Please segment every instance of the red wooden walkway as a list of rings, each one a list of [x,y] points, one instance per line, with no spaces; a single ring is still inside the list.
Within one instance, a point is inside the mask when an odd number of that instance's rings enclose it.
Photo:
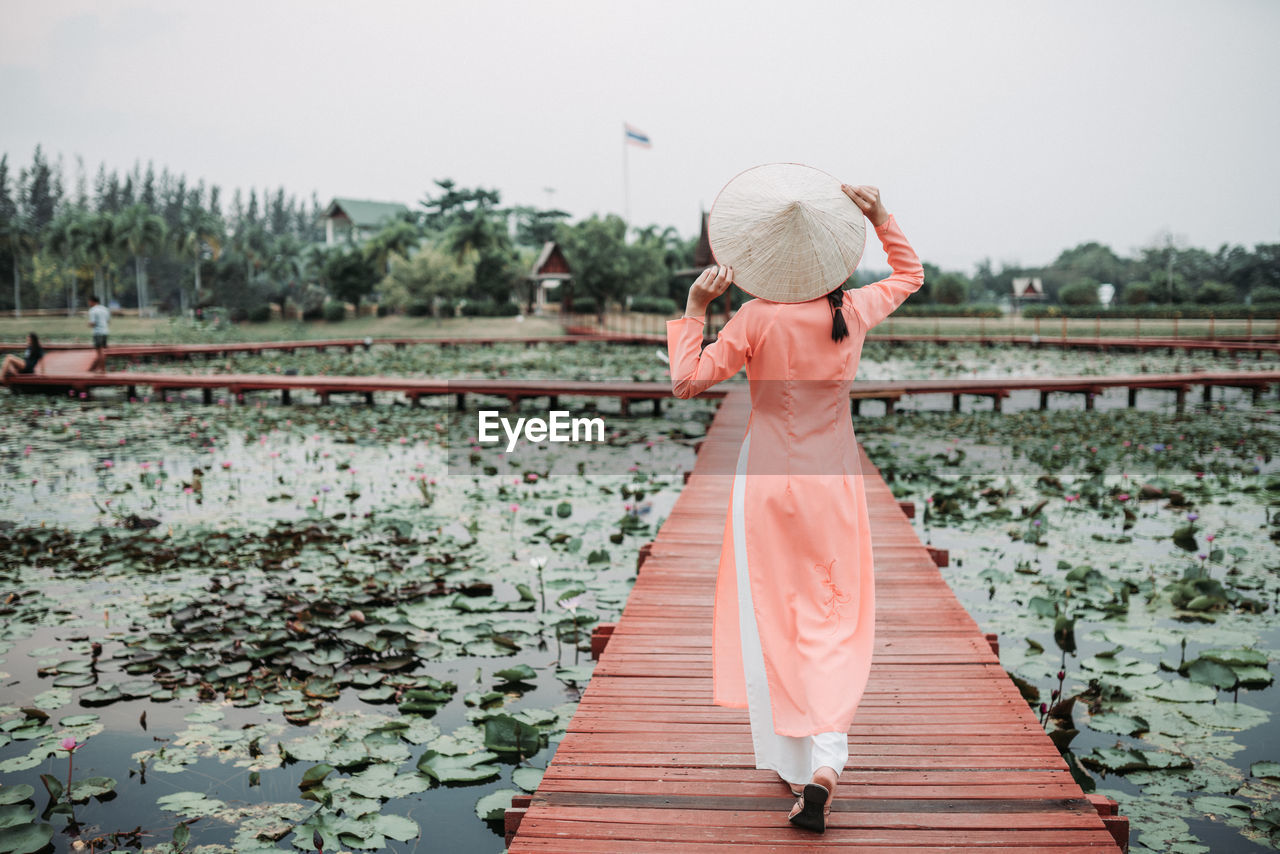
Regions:
[[[51,351],[35,374],[10,377],[9,385],[24,389],[86,392],[103,387],[124,387],[131,398],[139,387],[150,387],[156,400],[165,400],[170,391],[199,388],[206,403],[212,402],[214,389],[224,389],[235,400],[249,392],[278,391],[286,404],[294,391],[312,391],[326,403],[333,394],[358,394],[372,404],[375,392],[399,393],[411,401],[426,396],[455,394],[460,409],[468,392],[503,397],[515,404],[526,398],[546,397],[554,408],[561,396],[614,397],[620,399],[623,415],[628,413],[631,400],[654,400],[655,412],[670,395],[670,383],[622,381],[613,382],[499,379],[448,379],[372,376],[256,374],[211,374],[129,371],[92,372],[86,369],[94,357],[91,350]],[[1280,385],[1280,370],[1208,371],[1174,374],[1151,374],[1039,377],[949,378],[917,380],[858,381],[850,397],[855,414],[862,399],[882,400],[890,413],[903,395],[951,394],[954,409],[959,410],[962,395],[990,397],[997,411],[1012,391],[1039,391],[1039,409],[1047,409],[1051,393],[1083,394],[1086,409],[1093,409],[1093,398],[1108,388],[1128,388],[1128,406],[1134,406],[1139,389],[1164,389],[1174,392],[1177,411],[1182,412],[1189,389],[1200,385],[1204,402],[1211,402],[1213,387],[1249,388],[1255,404],[1270,385]],[[723,384],[703,392],[703,397],[723,397],[732,386]]]
[[[541,343],[566,344],[595,341],[624,344],[666,345],[666,335],[642,332],[599,332],[589,328],[570,327],[564,335],[483,338],[469,337],[405,337],[341,338],[263,342],[185,343],[115,343],[108,350],[109,358],[127,358],[135,361],[168,359],[221,358],[231,354],[276,352],[288,354],[301,350],[344,350],[348,352],[375,345],[403,348],[409,346],[491,346],[496,343],[522,343],[530,346]],[[1130,351],[1176,349],[1230,353],[1239,356],[1252,353],[1259,360],[1265,354],[1280,355],[1280,342],[1272,336],[1253,336],[1247,339],[1224,337],[1215,338],[1115,335],[1083,336],[1039,336],[990,333],[975,335],[953,334],[899,334],[877,329],[868,336],[868,340],[886,343],[909,343],[964,344],[981,346],[1006,345],[1076,349]],[[84,343],[45,343],[46,350],[83,348]],[[26,344],[22,342],[0,342],[0,350],[22,351]]]
[[[850,732],[850,756],[824,836],[795,828],[785,818],[793,799],[774,771],[755,770],[747,712],[711,704],[710,633],[714,583],[732,477],[718,473],[732,472],[750,406],[745,388],[726,396],[699,453],[695,469],[644,560],[636,585],[537,792],[508,813],[508,826],[518,824],[509,852],[717,852],[727,850],[795,851],[839,848],[919,854],[944,851],[1113,852],[1121,850],[1108,824],[1127,839],[1127,819],[1101,816],[1114,803],[1082,794],[1058,751],[1000,664],[990,641],[956,599],[878,472],[863,456],[875,543],[877,598],[877,641],[869,685]]]

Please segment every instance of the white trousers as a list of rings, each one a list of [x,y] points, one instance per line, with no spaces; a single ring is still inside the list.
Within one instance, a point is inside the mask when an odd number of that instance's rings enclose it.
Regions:
[[[744,509],[747,461],[751,435],[748,431],[741,448],[732,493],[732,521],[741,639],[750,724],[757,769],[773,769],[794,788],[803,788],[820,766],[832,767],[839,775],[848,760],[848,741],[846,732],[827,732],[801,737],[781,735],[775,732],[763,655],[752,599],[745,538]]]

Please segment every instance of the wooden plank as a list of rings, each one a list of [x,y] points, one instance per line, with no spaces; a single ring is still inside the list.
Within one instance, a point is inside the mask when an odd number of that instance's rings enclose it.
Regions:
[[[1007,673],[980,628],[955,598],[890,491],[863,452],[866,494],[873,523],[877,602],[877,635],[870,679],[849,734],[850,762],[843,772],[826,834],[819,836],[794,828],[784,818],[793,799],[774,771],[756,769],[747,711],[712,704],[710,628],[719,555],[732,471],[750,403],[740,389],[727,395],[698,453],[693,473],[656,538],[591,680],[508,849],[513,854],[528,852],[783,850],[864,847],[925,854],[936,851],[1114,852],[1120,849]]]

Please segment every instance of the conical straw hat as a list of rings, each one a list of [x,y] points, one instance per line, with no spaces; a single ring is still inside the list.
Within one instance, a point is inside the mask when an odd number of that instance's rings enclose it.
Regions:
[[[735,283],[750,295],[771,301],[789,303],[808,301],[823,296],[847,280],[860,262],[865,242],[865,220],[862,211],[841,189],[841,182],[833,176],[812,167],[794,163],[770,163],[739,173],[719,192],[709,217],[709,240],[717,263],[733,267]]]

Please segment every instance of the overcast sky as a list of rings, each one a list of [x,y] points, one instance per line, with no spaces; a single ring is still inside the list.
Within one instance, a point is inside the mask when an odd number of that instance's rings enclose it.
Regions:
[[[624,121],[650,135],[652,149],[629,148],[632,224],[661,224],[691,236],[722,185],[743,168],[778,160],[809,163],[852,183],[876,184],[922,258],[967,272],[978,259],[1040,265],[1076,243],[1098,240],[1126,255],[1169,231],[1190,246],[1280,242],[1280,2],[848,2],[696,2],[417,0],[410,2],[117,2],[113,0],[0,0],[0,150],[25,167],[37,142],[66,161],[69,186],[76,155],[125,170],[138,160],[231,188],[284,186],[301,196],[343,196],[417,203],[439,178],[501,190],[503,203],[561,207],[578,217],[624,210]],[[884,266],[873,238],[863,265]]]

